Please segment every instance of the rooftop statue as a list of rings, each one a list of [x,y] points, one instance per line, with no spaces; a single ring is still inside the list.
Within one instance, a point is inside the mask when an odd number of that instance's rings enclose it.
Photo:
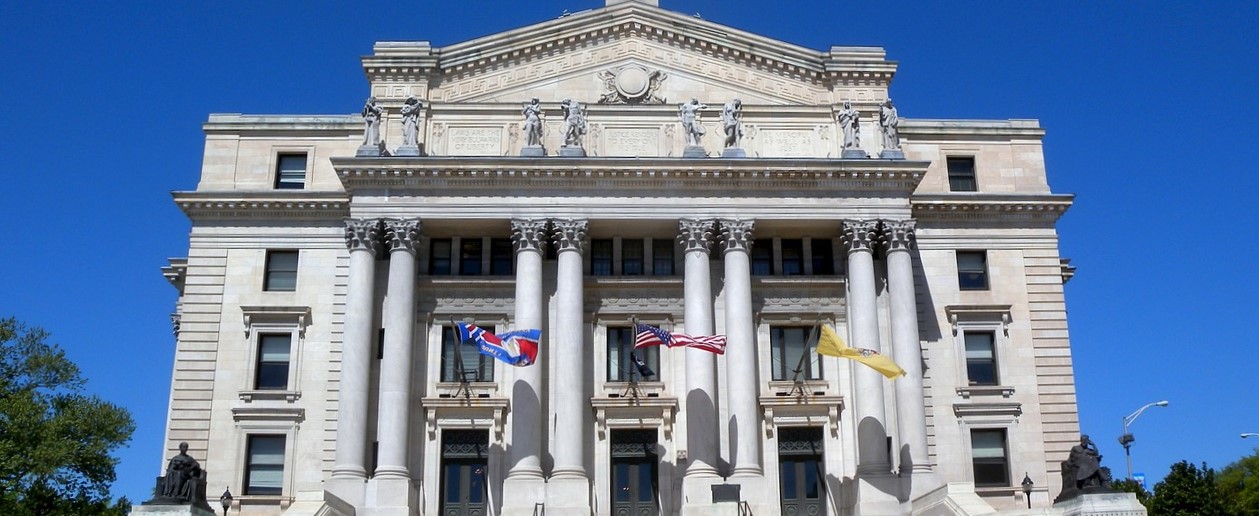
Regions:
[[[700,146],[700,141],[705,132],[700,119],[701,112],[709,106],[701,103],[693,97],[689,102],[679,105],[679,116],[686,140],[687,147],[696,147]]]
[[[882,143],[885,150],[900,150],[901,148],[899,133],[899,119],[897,111],[890,98],[880,107],[880,113],[879,120],[883,139]]]
[[[841,127],[843,134],[843,150],[856,149],[860,148],[860,132],[859,123],[860,113],[851,107],[851,102],[845,100],[842,110],[837,113],[837,120]]]
[[[736,148],[741,147],[741,139],[743,135],[742,122],[742,101],[736,98],[727,103],[723,106],[722,117],[723,126],[725,133],[725,139],[724,146],[727,148]]]
[[[403,131],[403,146],[418,146],[419,116],[423,106],[421,102],[415,97],[409,97],[401,109],[400,113],[402,117]]]
[[[380,106],[375,97],[369,97],[365,102],[361,113],[365,123],[365,129],[363,146],[377,146],[380,142],[380,132],[379,130],[380,122],[383,116],[383,108]]]
[[[541,142],[543,134],[542,119],[542,110],[539,99],[535,97],[528,102],[524,104],[522,112],[523,116],[522,130],[525,136],[525,146],[541,146]]]
[[[564,139],[564,146],[569,147],[582,147],[581,138],[587,133],[586,108],[581,103],[570,99],[564,99],[561,103],[565,117],[563,129]]]

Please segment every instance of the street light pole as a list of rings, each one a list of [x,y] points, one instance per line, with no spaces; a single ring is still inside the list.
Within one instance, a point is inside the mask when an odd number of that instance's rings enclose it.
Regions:
[[[1129,426],[1147,409],[1154,406],[1164,407],[1168,406],[1169,402],[1165,400],[1150,403],[1143,406],[1127,416],[1123,417],[1123,433],[1118,440],[1125,450],[1127,469],[1127,480],[1132,481],[1132,470],[1130,452],[1130,446],[1135,440],[1134,436],[1129,432]]]
[[[1242,433],[1240,438],[1259,437],[1259,433]]]

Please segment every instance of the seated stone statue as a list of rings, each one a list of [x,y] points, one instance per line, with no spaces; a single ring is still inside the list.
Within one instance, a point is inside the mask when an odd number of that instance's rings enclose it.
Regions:
[[[188,444],[184,442],[179,445],[179,453],[168,460],[164,477],[158,477],[155,491],[158,495],[144,505],[153,505],[190,504],[209,510],[208,504],[205,497],[205,489],[206,481],[205,474],[198,461],[188,455]]]
[[[1056,501],[1066,500],[1087,492],[1110,492],[1111,475],[1109,469],[1100,465],[1101,456],[1096,446],[1087,435],[1082,435],[1079,444],[1072,447],[1067,460],[1062,462],[1063,487],[1062,492]]]

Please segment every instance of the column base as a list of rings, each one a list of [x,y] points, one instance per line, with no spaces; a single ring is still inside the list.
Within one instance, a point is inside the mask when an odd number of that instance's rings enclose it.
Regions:
[[[855,516],[899,516],[903,514],[899,497],[901,490],[900,478],[889,473],[885,474],[865,475],[859,474],[857,480],[857,502]]]
[[[504,480],[502,492],[504,493],[500,516],[533,516],[536,504],[546,503],[547,485],[541,476],[535,477],[522,475],[515,477],[510,476]]]
[[[944,485],[943,479],[930,468],[918,468],[916,467],[908,472],[902,472],[900,476],[902,484],[902,493],[906,494],[906,499],[910,500],[914,500],[936,490]]]
[[[589,480],[583,477],[557,478],[553,477],[546,483],[546,492],[545,511],[548,516],[587,516],[591,513],[590,486]]]
[[[362,513],[369,516],[409,516],[414,512],[412,508],[418,507],[420,490],[418,484],[409,478],[392,476],[384,477],[378,476],[368,480],[365,491],[366,508]]]
[[[354,509],[360,509],[365,507],[366,478],[347,476],[340,477],[334,476],[328,480],[327,484],[326,492],[341,504]]]
[[[724,480],[715,474],[710,475],[704,474],[689,474],[683,478],[682,487],[681,516],[712,516],[730,513],[725,508],[713,503],[712,494],[712,486],[724,484]]]

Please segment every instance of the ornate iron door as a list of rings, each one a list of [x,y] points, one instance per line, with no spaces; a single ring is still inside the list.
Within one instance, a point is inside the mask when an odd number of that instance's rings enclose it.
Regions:
[[[786,516],[797,516],[802,515],[813,516],[825,514],[825,506],[822,446],[822,433],[820,428],[781,428],[779,432],[779,473],[781,500],[781,515]]]
[[[612,434],[611,499],[613,516],[655,516],[659,514],[657,499],[658,485],[658,459],[656,453],[656,430],[614,430]]]
[[[486,431],[463,431],[449,430],[444,432],[442,451],[441,506],[440,513],[444,516],[483,516],[487,514],[487,501],[488,496],[486,478],[488,450],[488,436]]]

